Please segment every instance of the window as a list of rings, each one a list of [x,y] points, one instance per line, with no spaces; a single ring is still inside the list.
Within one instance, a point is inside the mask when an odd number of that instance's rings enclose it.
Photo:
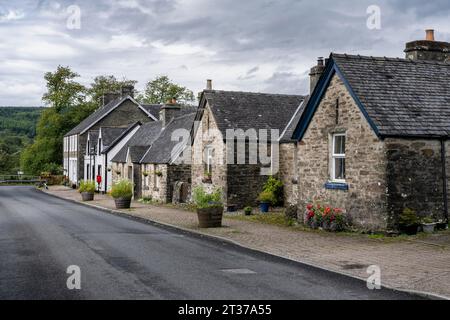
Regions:
[[[213,149],[211,146],[207,146],[205,149],[205,172],[210,173],[212,172],[213,154]]]
[[[331,180],[337,182],[345,182],[345,154],[346,134],[334,134],[332,137],[332,143],[331,166]]]

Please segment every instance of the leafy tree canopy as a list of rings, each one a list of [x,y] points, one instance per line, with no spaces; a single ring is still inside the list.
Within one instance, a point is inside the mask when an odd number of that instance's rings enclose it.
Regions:
[[[122,87],[130,85],[135,86],[138,81],[132,80],[123,79],[118,81],[115,76],[111,75],[102,75],[94,78],[94,80],[91,84],[90,88],[88,89],[88,93],[91,101],[97,105],[103,105],[103,95],[107,93],[114,92],[120,92]]]
[[[172,82],[167,76],[163,75],[155,78],[155,79],[147,83],[143,95],[140,95],[138,99],[144,103],[155,104],[165,103],[169,101],[174,98],[181,102],[186,103],[186,104],[191,103],[195,100],[193,92],[185,87],[179,85]]]

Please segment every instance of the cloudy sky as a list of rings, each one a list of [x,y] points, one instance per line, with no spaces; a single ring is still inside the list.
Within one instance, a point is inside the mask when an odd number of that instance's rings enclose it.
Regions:
[[[42,105],[41,97],[45,89],[43,73],[54,70],[59,64],[69,66],[81,75],[79,81],[88,85],[95,75],[109,74],[139,81],[137,89],[142,89],[147,80],[166,73],[171,79],[197,92],[204,88],[206,79],[211,78],[216,89],[301,94],[308,93],[308,71],[319,56],[327,56],[332,52],[403,57],[404,42],[424,38],[424,29],[435,28],[437,40],[450,41],[450,2],[446,0],[425,1],[421,0],[358,0],[348,1],[322,0],[98,0],[44,0],[40,1],[22,0],[0,0],[0,105]],[[367,20],[372,16],[366,12],[371,4],[381,8],[381,29],[367,28]]]

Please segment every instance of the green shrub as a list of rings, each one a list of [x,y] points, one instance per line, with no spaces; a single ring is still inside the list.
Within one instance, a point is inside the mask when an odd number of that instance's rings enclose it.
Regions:
[[[86,192],[89,193],[94,193],[96,189],[96,186],[94,181],[88,181],[82,180],[80,183],[79,192],[82,193]]]
[[[400,227],[407,227],[416,225],[419,223],[419,219],[415,211],[409,208],[405,208],[399,216],[399,218],[398,223]]]
[[[111,196],[114,198],[120,198],[131,199],[133,195],[133,187],[132,182],[126,179],[122,179],[117,182],[117,183],[113,184],[111,191]]]
[[[272,176],[270,176],[264,185],[263,190],[264,191],[273,193],[275,200],[272,204],[275,205],[279,205],[283,204],[284,197],[283,194],[283,182],[278,179]]]
[[[262,192],[261,192],[258,198],[258,202],[259,201],[262,203],[267,203],[272,204],[272,205],[276,203],[277,200],[273,192],[269,191],[264,191]]]
[[[423,218],[422,218],[421,222],[425,224],[428,224],[435,223],[435,220],[433,218],[429,217],[425,217]]]
[[[219,207],[223,206],[222,201],[222,193],[221,189],[217,189],[212,193],[207,193],[204,189],[203,187],[199,186],[200,187],[196,187],[193,191],[193,200],[197,207],[198,208],[200,209],[212,207]]]
[[[247,215],[251,215],[253,210],[253,208],[249,206],[248,206],[244,208],[244,213]]]

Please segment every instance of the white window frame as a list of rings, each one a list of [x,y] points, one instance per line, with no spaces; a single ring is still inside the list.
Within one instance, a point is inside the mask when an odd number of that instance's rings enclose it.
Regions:
[[[333,182],[340,183],[344,183],[347,181],[344,179],[336,179],[336,163],[335,159],[346,159],[346,153],[340,154],[336,154],[335,151],[335,147],[336,137],[344,137],[345,141],[345,148],[347,145],[346,133],[336,133],[331,135],[331,139],[332,137],[331,156],[331,181]],[[344,171],[345,169],[345,163],[344,165]],[[346,151],[345,149],[344,152]]]
[[[205,148],[206,154],[205,153],[206,167],[206,172],[208,173],[212,173],[213,155],[213,150],[214,150],[212,146],[208,146]]]

